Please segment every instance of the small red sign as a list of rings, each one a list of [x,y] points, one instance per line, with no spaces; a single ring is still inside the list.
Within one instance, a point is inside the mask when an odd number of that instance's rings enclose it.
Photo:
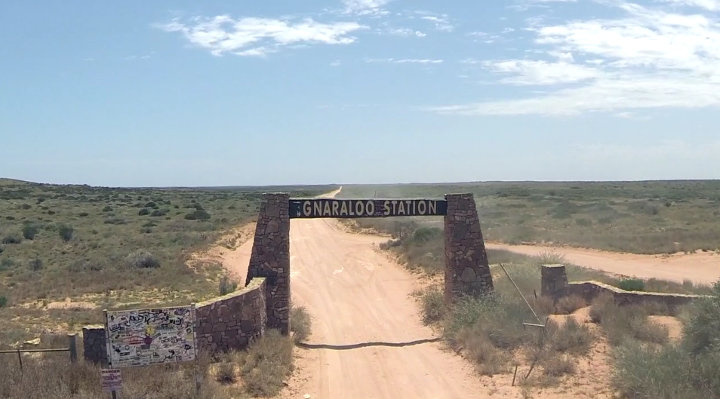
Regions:
[[[101,381],[103,392],[119,391],[122,387],[122,380],[121,373],[120,369],[101,369]]]

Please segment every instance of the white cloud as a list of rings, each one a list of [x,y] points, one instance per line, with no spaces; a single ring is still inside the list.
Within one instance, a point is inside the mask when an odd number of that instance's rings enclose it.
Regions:
[[[569,115],[587,112],[612,112],[618,114],[636,109],[720,107],[720,20],[710,15],[673,13],[658,9],[651,9],[634,4],[614,2],[615,6],[626,12],[622,18],[578,20],[563,24],[531,27],[536,36],[535,43],[543,47],[546,55],[558,61],[536,60],[487,60],[480,64],[501,75],[499,82],[506,84],[558,84],[575,83],[574,87],[558,86],[548,93],[530,94],[526,98],[453,105],[431,108],[437,112],[476,115],[515,115],[520,114]]]
[[[493,71],[513,75],[500,81],[517,85],[549,85],[561,83],[566,83],[577,82],[598,77],[600,72],[593,68],[562,61],[558,62],[552,62],[528,60],[508,60],[504,61],[484,62],[485,67]]]
[[[191,44],[210,50],[212,54],[218,56],[228,53],[244,56],[262,56],[275,51],[284,46],[316,43],[329,44],[350,44],[356,40],[350,33],[367,28],[363,25],[353,22],[320,23],[310,19],[295,21],[283,19],[255,18],[250,17],[235,19],[225,15],[210,18],[198,17],[194,18],[188,23],[182,23],[178,19],[158,27],[169,32],[181,32]]]
[[[720,10],[720,0],[665,0],[665,2],[672,3],[678,5],[690,6],[695,7],[703,8],[712,11],[716,11]]]
[[[345,13],[351,14],[362,15],[385,15],[389,12],[383,8],[390,0],[343,0],[343,4],[345,5]]]
[[[450,22],[450,17],[446,14],[437,14],[425,11],[417,11],[416,14],[420,15],[419,19],[427,21],[433,24],[434,28],[438,31],[443,32],[451,32],[454,30],[454,26]]]
[[[388,33],[395,36],[408,37],[415,37],[422,38],[428,35],[423,32],[418,30],[414,30],[409,28],[389,28],[385,31]]]
[[[440,64],[445,61],[441,59],[403,59],[387,58],[379,59],[369,58],[364,60],[367,63],[381,63],[404,64]]]

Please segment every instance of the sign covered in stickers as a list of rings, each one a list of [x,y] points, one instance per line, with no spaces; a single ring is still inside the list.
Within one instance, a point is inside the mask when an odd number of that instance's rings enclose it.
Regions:
[[[190,306],[180,307],[115,311],[108,311],[106,315],[106,327],[108,351],[108,357],[113,367],[122,367],[143,366],[152,364],[181,362],[194,360],[196,355],[194,321],[194,307]]]

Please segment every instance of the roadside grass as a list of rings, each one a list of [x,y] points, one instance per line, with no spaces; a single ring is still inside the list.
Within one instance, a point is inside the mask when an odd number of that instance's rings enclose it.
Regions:
[[[209,264],[190,268],[187,262],[191,253],[212,244],[228,230],[256,219],[262,194],[266,191],[288,191],[294,196],[312,196],[332,190],[332,186],[286,187],[178,188],[112,188],[71,185],[50,185],[0,179],[0,297],[4,298],[4,307],[0,305],[0,316],[3,320],[29,309],[40,309],[53,302],[66,300],[90,302],[97,308],[91,322],[100,322],[102,308],[181,304],[186,304],[207,299],[217,294],[224,272],[220,264]],[[76,331],[81,325],[64,319],[31,316],[21,320],[7,322],[0,332],[0,347],[35,336],[44,330],[66,328],[72,323]]]
[[[293,340],[296,343],[305,341],[311,334],[311,318],[309,313],[305,307],[301,306],[298,307],[294,306],[291,308],[290,319],[290,323]]]

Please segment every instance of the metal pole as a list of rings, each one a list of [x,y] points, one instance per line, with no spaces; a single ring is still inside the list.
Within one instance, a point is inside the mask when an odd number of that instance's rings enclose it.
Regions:
[[[76,334],[68,334],[68,349],[70,353],[70,362],[72,363],[76,363],[77,361],[77,357],[76,338]]]
[[[501,262],[499,265],[505,273],[508,278],[516,289],[519,294],[526,304],[538,322],[540,323],[542,322],[532,307],[524,296],[519,288],[512,278],[510,276],[504,267],[504,266]]]
[[[20,368],[21,372],[21,375],[23,372],[23,366],[21,354],[19,347],[17,350],[17,354]]]

